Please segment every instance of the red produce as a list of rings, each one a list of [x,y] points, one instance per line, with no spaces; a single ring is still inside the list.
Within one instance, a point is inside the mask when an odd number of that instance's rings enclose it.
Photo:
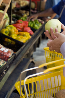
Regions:
[[[9,57],[13,54],[13,51],[10,49],[3,47],[1,47],[0,50],[0,59],[7,61]]]
[[[30,27],[24,27],[24,32],[27,32],[31,34],[29,35],[33,35],[34,34]]]
[[[23,31],[23,29],[21,28],[17,28],[18,31]]]
[[[30,27],[24,27],[24,32],[27,32],[31,30]]]
[[[34,34],[32,30],[29,31],[29,32],[32,36]]]
[[[28,27],[28,21],[23,21],[24,27]]]
[[[23,21],[21,20],[17,20],[16,23],[23,23]]]
[[[23,21],[20,19],[19,21],[18,19],[16,23],[22,23],[24,27],[26,27],[24,26],[28,27],[28,21]]]
[[[22,23],[15,23],[17,24],[12,24],[13,26],[17,28],[17,30],[21,30],[21,32],[24,26],[24,24]]]

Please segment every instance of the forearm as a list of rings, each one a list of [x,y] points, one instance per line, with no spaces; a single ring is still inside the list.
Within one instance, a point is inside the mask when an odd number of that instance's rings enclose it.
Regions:
[[[52,20],[56,15],[56,13],[54,13],[51,17]]]
[[[54,14],[55,14],[53,10],[52,9],[52,8],[49,9],[44,11],[37,14],[39,18],[40,17],[44,17],[51,16]]]

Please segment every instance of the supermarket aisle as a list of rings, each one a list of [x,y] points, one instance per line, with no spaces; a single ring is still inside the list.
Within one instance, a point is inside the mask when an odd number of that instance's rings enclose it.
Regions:
[[[33,53],[34,63],[35,61],[35,66],[40,66],[38,65],[42,64],[46,62],[45,59],[45,51],[42,49],[47,46],[48,39],[43,39],[41,42],[39,47],[35,49],[37,50]],[[37,69],[37,72],[42,71],[45,69],[43,68],[39,69],[41,70]]]
[[[48,39],[43,39],[41,42],[39,47],[37,48],[36,49],[36,50],[33,54],[34,61],[41,61],[45,59],[44,51],[43,48],[47,46]]]

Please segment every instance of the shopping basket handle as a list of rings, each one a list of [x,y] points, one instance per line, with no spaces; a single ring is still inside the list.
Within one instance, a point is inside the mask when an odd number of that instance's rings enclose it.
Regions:
[[[60,61],[65,61],[65,59],[61,59],[59,60],[58,60],[46,63],[40,65],[37,67],[41,68],[48,65],[59,62]]]
[[[65,64],[58,66],[50,68],[49,68],[42,72],[46,73],[53,70],[58,69],[64,67],[65,67]]]

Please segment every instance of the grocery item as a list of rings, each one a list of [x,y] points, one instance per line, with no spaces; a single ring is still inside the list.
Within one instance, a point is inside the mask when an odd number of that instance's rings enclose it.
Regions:
[[[34,9],[35,9],[35,3],[33,2],[31,2],[31,8]]]
[[[0,59],[7,61],[9,57],[11,57],[14,52],[12,52],[14,51],[10,49],[5,47],[2,45],[0,45]]]
[[[6,61],[0,59],[0,67],[1,67],[6,64]]]
[[[21,7],[28,5],[29,5],[29,1],[25,0],[21,0],[23,1],[19,0],[19,3]]]
[[[5,28],[8,24],[9,26],[9,17],[7,13],[5,13],[4,20],[7,19],[5,24]],[[0,10],[1,13],[4,13],[4,11],[2,10]]]
[[[11,24],[18,29],[18,28],[22,31],[24,24],[22,23],[18,23],[14,24]]]
[[[5,28],[9,30],[9,37],[10,35],[16,33],[14,34],[18,34],[18,30],[16,29],[17,28],[12,25],[9,25]]]
[[[9,30],[6,28],[5,28],[1,30],[1,33],[4,34],[8,36],[9,34]]]
[[[28,26],[28,21],[24,21],[20,19],[21,20],[17,20],[16,23],[17,25],[17,23],[21,23],[22,27],[22,28],[26,26],[27,28]]]
[[[50,30],[50,28],[53,28],[54,34],[55,32],[55,28],[57,28],[59,33],[61,32],[61,22],[57,19],[52,19],[48,21],[45,25],[45,30],[48,30],[49,32],[50,33],[51,33]]]
[[[31,31],[30,27],[24,27],[24,32],[27,32],[31,34],[29,35],[33,35],[34,34],[32,30]]]
[[[42,25],[37,19],[33,21],[29,21],[28,26],[34,28],[35,29],[39,29]]]
[[[20,19],[22,19],[24,21],[28,20],[27,19],[27,17],[20,17]]]
[[[17,40],[22,42],[25,43],[29,38],[25,36],[19,35],[18,35],[16,39]]]
[[[19,35],[26,36],[30,36],[30,33],[26,32],[19,32]]]

